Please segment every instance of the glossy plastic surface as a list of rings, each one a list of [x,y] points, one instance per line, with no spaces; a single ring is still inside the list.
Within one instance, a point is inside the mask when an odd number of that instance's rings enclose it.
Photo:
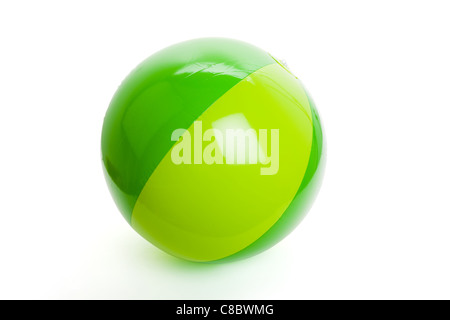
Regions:
[[[189,41],[165,49],[147,59],[126,78],[114,96],[105,118],[102,136],[102,157],[106,179],[114,199],[122,213],[133,228],[149,241],[170,254],[193,261],[229,261],[253,255],[274,245],[292,230],[306,214],[320,185],[324,164],[324,148],[322,131],[317,111],[298,79],[267,53],[251,45],[235,40],[213,38]],[[244,157],[244,162],[234,163],[227,152],[230,138],[218,139],[228,129],[254,132],[261,157],[255,162]],[[209,150],[216,163],[203,159],[196,163],[197,155],[207,154]],[[192,159],[188,164],[173,160],[174,153]],[[178,129],[182,129],[179,141],[172,137]],[[187,142],[190,147],[188,156],[183,148]],[[244,152],[249,152],[249,145],[243,143]],[[215,133],[206,138],[205,132]]]

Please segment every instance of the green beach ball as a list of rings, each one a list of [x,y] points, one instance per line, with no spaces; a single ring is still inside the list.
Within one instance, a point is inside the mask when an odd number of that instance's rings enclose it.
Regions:
[[[321,125],[315,106],[300,82],[287,68],[268,53],[252,45],[239,41],[221,38],[205,38],[179,43],[155,53],[135,68],[122,83],[113,97],[104,120],[101,143],[102,162],[108,186],[119,209],[130,225],[143,237],[165,252],[187,260],[203,262],[236,260],[256,254],[274,245],[295,228],[309,209],[319,187],[325,160]]]

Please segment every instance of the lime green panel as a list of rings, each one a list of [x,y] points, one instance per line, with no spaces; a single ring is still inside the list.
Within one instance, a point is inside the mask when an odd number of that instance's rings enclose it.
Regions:
[[[206,38],[184,42],[165,49],[153,55],[140,64],[123,82],[113,97],[104,120],[102,135],[102,159],[107,182],[115,200],[124,217],[130,222],[134,205],[147,180],[174,143],[168,137],[175,128],[188,127],[215,101],[240,81],[256,70],[274,62],[269,54],[249,44],[235,40],[219,38]]]
[[[142,236],[160,248],[176,256],[196,261],[210,261],[223,258],[243,249],[263,235],[280,217],[292,201],[299,187],[307,167],[310,155],[313,127],[307,98],[299,82],[278,64],[271,64],[255,72],[240,82],[218,100],[183,134],[181,138],[164,157],[146,184],[136,203],[133,213],[131,224]],[[194,164],[196,149],[194,141],[200,137],[199,133],[211,129],[222,132],[226,129],[254,129],[258,134],[258,142],[263,154],[254,165],[246,157],[245,164],[230,164],[230,157],[225,147],[228,137],[216,149],[223,164]],[[269,138],[267,150],[276,146],[276,129],[279,137],[279,149],[265,152],[263,140],[264,135],[260,129],[268,129],[267,134]],[[172,154],[185,156],[192,164],[173,164]],[[190,140],[192,153],[178,153],[182,142],[185,147]],[[261,159],[272,157],[272,162],[268,164],[261,163]],[[205,151],[210,142],[202,142]],[[279,161],[277,171],[275,166],[277,153]]]
[[[259,239],[240,251],[232,255],[218,261],[219,262],[228,262],[247,258],[265,250],[271,247],[277,243],[290,233],[303,219],[310,208],[319,190],[322,181],[326,160],[324,154],[324,143],[322,129],[320,119],[316,108],[308,93],[306,92],[312,113],[313,125],[313,133],[310,157],[306,171],[301,184],[294,198],[289,206],[277,222],[263,235]]]

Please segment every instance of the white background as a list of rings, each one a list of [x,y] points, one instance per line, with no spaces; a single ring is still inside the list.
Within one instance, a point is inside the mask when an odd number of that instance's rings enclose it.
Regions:
[[[450,3],[443,1],[259,1],[1,1],[0,11],[0,298],[32,298],[259,299],[369,299],[450,298],[450,142]],[[152,53],[177,42],[204,36],[220,36],[240,39],[254,44],[285,60],[310,91],[321,114],[328,141],[328,162],[323,186],[312,210],[299,227],[279,245],[260,255],[244,261],[219,265],[207,265],[184,262],[166,255],[139,237],[128,225],[115,207],[104,181],[100,159],[100,133],[104,114],[117,87],[130,70]]]

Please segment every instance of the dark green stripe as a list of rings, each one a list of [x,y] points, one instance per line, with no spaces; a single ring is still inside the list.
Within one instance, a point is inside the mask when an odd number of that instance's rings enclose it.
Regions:
[[[323,142],[323,135],[319,116],[315,106],[309,95],[306,91],[311,109],[313,121],[313,132],[311,149],[309,161],[306,171],[301,184],[294,198],[289,206],[277,222],[264,234],[258,239],[250,245],[242,250],[234,254],[219,260],[212,262],[226,262],[238,260],[246,258],[268,249],[277,243],[290,233],[301,221],[307,213],[311,206],[318,192],[321,182],[325,165],[325,158],[323,154],[324,150]]]
[[[104,120],[102,135],[102,159],[108,185],[119,208],[126,219],[130,222],[133,208],[140,193],[148,179],[159,163],[172,146],[171,135],[174,129],[189,127],[209,106],[237,83],[259,68],[275,62],[269,54],[249,44],[235,40],[219,38],[207,38],[188,41],[167,48],[153,55],[143,62],[125,79],[113,97]]]

